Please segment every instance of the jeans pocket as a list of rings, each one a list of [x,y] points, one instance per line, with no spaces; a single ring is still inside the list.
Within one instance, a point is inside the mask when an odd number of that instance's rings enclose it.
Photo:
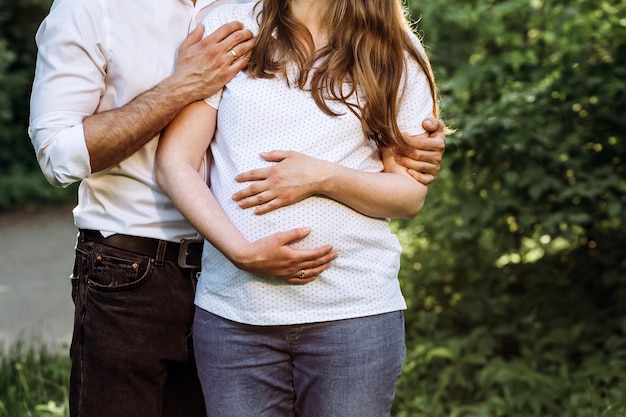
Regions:
[[[71,288],[71,298],[74,304],[76,304],[76,300],[78,293],[79,281],[79,277],[74,274],[70,276]]]
[[[79,243],[75,251],[75,257],[72,272],[70,276],[71,290],[71,298],[76,306],[77,296],[78,298],[80,289],[79,288],[81,280],[85,279],[88,272],[89,257],[92,244]]]
[[[87,282],[90,288],[96,289],[102,291],[109,291],[114,292],[128,290],[139,287],[148,280],[153,270],[153,263],[150,258],[141,255],[137,255],[112,248],[102,247],[102,250],[96,247],[92,253],[90,265],[91,267]]]

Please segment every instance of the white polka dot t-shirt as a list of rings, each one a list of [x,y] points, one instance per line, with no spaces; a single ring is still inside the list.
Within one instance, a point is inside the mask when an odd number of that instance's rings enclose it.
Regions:
[[[213,157],[210,178],[212,192],[235,225],[249,242],[273,233],[310,225],[312,231],[309,237],[293,245],[300,248],[314,248],[330,243],[339,255],[330,268],[310,284],[295,286],[257,276],[238,269],[212,245],[206,242],[203,256],[202,271],[196,294],[196,305],[212,313],[237,322],[258,325],[274,325],[297,324],[360,317],[404,309],[406,305],[397,280],[401,248],[395,236],[390,232],[388,220],[367,217],[332,199],[316,196],[260,216],[253,213],[252,209],[241,209],[232,200],[232,195],[247,185],[234,182],[234,178],[238,173],[269,165],[259,156],[260,152],[275,150],[293,150],[359,170],[378,172],[383,168],[375,144],[364,136],[360,121],[346,109],[343,116],[332,117],[325,114],[318,108],[308,92],[289,87],[284,79],[252,79],[242,72],[226,86],[221,94],[206,100],[219,109],[216,134],[211,147]],[[421,121],[432,113],[432,102],[426,78],[417,64],[411,64],[406,76],[408,88],[403,93],[399,122],[401,130],[415,134],[422,132]],[[256,35],[258,28],[252,9],[254,3],[221,6],[204,19],[205,33],[211,33],[225,22],[240,21]]]

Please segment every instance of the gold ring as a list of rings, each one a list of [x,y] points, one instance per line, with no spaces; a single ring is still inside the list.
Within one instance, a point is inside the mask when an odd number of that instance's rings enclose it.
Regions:
[[[229,52],[232,54],[235,59],[239,58],[238,57],[237,53],[233,50],[235,49],[231,49]]]
[[[300,279],[304,279],[306,276],[306,271],[303,269],[302,269],[299,276]]]

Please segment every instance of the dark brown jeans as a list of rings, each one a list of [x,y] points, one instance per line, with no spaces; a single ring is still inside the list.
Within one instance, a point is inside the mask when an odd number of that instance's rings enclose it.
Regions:
[[[193,301],[198,269],[182,269],[174,262],[159,260],[79,239],[72,279],[72,296],[75,306],[74,330],[70,353],[72,364],[69,401],[71,417],[205,417],[204,402],[197,376],[191,334],[194,311]]]

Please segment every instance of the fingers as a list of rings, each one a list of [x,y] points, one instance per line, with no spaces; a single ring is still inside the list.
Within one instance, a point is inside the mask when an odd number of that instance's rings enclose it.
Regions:
[[[332,260],[336,259],[336,254],[332,253],[327,254],[329,255],[319,259],[322,260],[326,259],[329,261],[314,267],[307,267],[307,265],[312,263],[305,263],[301,264],[302,268],[296,271],[293,277],[286,278],[284,281],[290,284],[299,285],[305,284],[313,281],[326,270],[330,268]]]
[[[204,32],[204,25],[200,24],[187,36],[187,37],[181,46],[183,49],[188,47],[191,45],[196,43],[202,39]]]
[[[308,236],[311,232],[311,227],[302,227],[298,228],[291,229],[286,231],[278,232],[275,235],[280,244],[283,245],[291,244],[303,239]],[[318,255],[321,256],[322,254]]]
[[[238,174],[235,178],[235,181],[240,182],[238,183],[253,181],[257,181],[266,179],[269,175],[270,168],[260,168]]]
[[[318,257],[313,260],[302,262],[295,267],[296,275],[302,278],[307,277],[320,275],[324,271],[330,268],[331,264],[337,257],[337,253],[333,251],[331,247],[331,250],[323,256]],[[301,272],[304,271],[304,274]]]
[[[396,155],[396,159],[397,163],[407,168],[407,171],[412,178],[425,185],[430,184],[438,178],[441,167],[441,153],[435,153],[423,152],[415,153],[415,152],[408,156]]]
[[[249,197],[242,199],[237,203],[240,208],[245,209],[255,207],[254,212],[257,215],[265,214],[278,208],[282,206],[280,201],[273,197],[273,194],[269,191],[259,193]]]
[[[254,215],[262,215],[270,212],[282,207],[289,205],[288,203],[281,200],[276,199],[272,199],[264,203],[259,204],[254,210]]]
[[[174,74],[166,80],[177,91],[184,91],[186,96],[190,101],[194,101],[210,97],[222,88],[248,65],[249,55],[254,45],[254,39],[252,33],[239,22],[232,22],[226,24],[204,37],[205,33],[205,25],[200,25],[188,36],[180,47]]]
[[[238,182],[243,182],[263,180],[269,177],[271,168],[260,168],[238,174],[234,179]],[[278,163],[287,158],[294,152],[292,151],[284,151],[277,150],[273,151],[267,152],[262,152],[260,155],[265,161]]]
[[[445,138],[446,136],[443,130],[438,130],[430,134],[428,138],[431,145],[430,149],[439,153],[442,154],[445,152],[446,145],[445,144]]]
[[[317,275],[309,278],[301,278],[297,277],[293,278],[288,278],[284,280],[286,282],[293,285],[301,285],[309,283],[317,279]]]
[[[435,176],[411,169],[407,171],[412,178],[421,183],[425,185],[429,185],[437,179],[437,177]]]
[[[233,200],[237,201],[238,206],[243,209],[260,206],[266,204],[271,203],[274,199],[273,194],[269,191],[265,191],[256,193],[246,197],[236,196],[240,198],[238,201],[233,195]]]
[[[246,38],[248,39],[237,40],[227,39],[225,46],[231,45],[228,51],[236,60],[248,56],[254,46],[255,42],[255,38]]]
[[[231,22],[223,25],[213,32],[209,34],[198,43],[198,47],[208,62],[198,61],[204,65],[205,72],[208,70],[219,73],[218,77],[222,86],[232,79],[236,74],[247,66],[250,53],[255,44],[255,40],[251,31],[244,28],[240,22]],[[204,33],[204,27],[202,26],[192,32],[181,46],[181,50],[190,49]],[[202,77],[206,80],[206,75]]]
[[[245,30],[243,24],[240,22],[230,22],[221,26],[212,33],[207,35],[206,39],[209,39],[209,42],[214,43],[218,43],[223,41],[230,37],[234,37],[241,36],[239,42],[252,36],[250,32]],[[229,48],[235,45],[236,44],[229,45],[228,44]],[[245,34],[246,31],[249,35]]]
[[[235,179],[238,182],[246,182],[255,181],[255,182],[232,195],[232,200],[238,202],[240,207],[246,208],[269,201],[270,201],[272,197],[268,191],[268,188],[263,181],[268,177],[259,175],[258,176],[252,171],[238,175]],[[263,194],[264,192],[265,194],[259,197],[259,194]]]
[[[255,43],[254,39],[250,39],[234,46],[227,51],[227,53],[232,60],[231,64],[237,72],[245,68],[248,64],[250,53]]]
[[[233,195],[232,198],[238,205],[241,209],[248,209],[254,207],[254,214],[259,215],[266,214],[279,208],[293,204],[291,200],[277,197],[271,190],[260,190],[261,182],[250,186]]]
[[[235,62],[242,58],[246,57],[252,49],[254,45],[254,40],[252,32],[244,28],[240,22],[231,22],[223,25],[214,32],[206,37],[204,41],[209,44],[216,43],[221,45],[225,54],[228,54],[231,59]]]
[[[293,151],[273,150],[274,151],[266,152],[262,152],[260,155],[263,159],[269,162],[279,162],[287,158],[292,154],[294,153]]]
[[[337,258],[337,253],[333,251],[332,245],[325,245],[320,247],[312,249],[293,249],[295,253],[292,267],[296,271],[303,269],[312,269],[319,268]],[[276,233],[276,237],[282,245],[289,245],[305,238],[311,233],[311,227],[302,227]]]
[[[237,257],[235,264],[241,269],[272,279],[293,284],[304,284],[312,281],[331,266],[332,261],[336,259],[338,255],[333,249],[331,245],[325,245],[318,248],[308,249],[295,249],[292,244],[301,240],[311,233],[311,227],[302,227],[272,234],[258,240],[248,247],[249,254],[244,253]]]
[[[442,152],[432,151],[425,151],[418,149],[414,150],[406,155],[397,154],[395,156],[396,163],[406,168],[408,173],[412,178],[425,185],[428,185],[433,182],[438,178],[441,167],[442,156]]]
[[[438,131],[432,134],[425,133],[413,136],[404,136],[405,141],[416,151],[421,153],[424,152],[430,152],[433,154],[442,154],[445,150],[445,136],[442,131]],[[396,153],[401,153],[399,149]]]
[[[434,117],[431,116],[426,119],[422,122],[422,127],[428,132],[432,134],[433,133],[439,131],[443,131],[444,126],[442,122],[438,119]]]
[[[242,209],[255,207],[255,214],[264,214],[282,207],[297,203],[320,191],[325,172],[322,161],[294,151],[271,151],[260,155],[273,165],[252,170],[238,174],[234,179],[240,183],[249,183],[245,188],[233,194],[232,199],[238,203]]]
[[[290,284],[297,285],[301,285],[309,283],[317,279],[320,274],[331,265],[329,264],[323,268],[308,269],[302,269],[297,273],[295,277],[286,278],[284,281]]]

